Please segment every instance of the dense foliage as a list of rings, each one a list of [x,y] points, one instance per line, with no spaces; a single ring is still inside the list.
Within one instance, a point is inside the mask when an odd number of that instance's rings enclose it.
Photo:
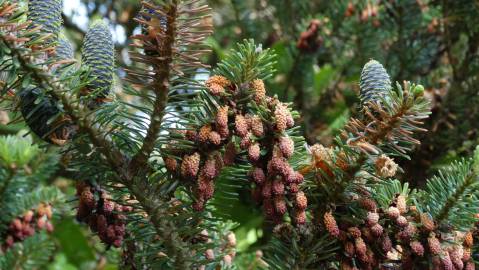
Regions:
[[[78,7],[85,10],[89,27],[76,24],[76,14],[66,14],[61,0],[0,1],[0,121],[0,269],[444,269],[474,269],[478,257],[479,175],[478,119],[476,86],[479,4],[468,0],[448,1],[421,0],[255,1],[152,0],[134,1],[78,1]]]

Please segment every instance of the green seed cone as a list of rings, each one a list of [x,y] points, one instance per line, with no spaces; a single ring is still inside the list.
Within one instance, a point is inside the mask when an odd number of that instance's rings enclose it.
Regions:
[[[62,9],[62,0],[30,0],[28,3],[28,18],[31,22],[33,27],[41,26],[41,33],[48,33],[53,34],[57,37],[61,27],[62,23],[62,19],[61,15]]]
[[[59,121],[61,112],[57,105],[57,102],[43,95],[43,91],[39,88],[33,87],[24,89],[20,93],[20,107],[22,115],[30,129],[38,136],[49,143],[58,143],[51,139],[56,138],[62,140],[68,140],[75,134],[75,128],[70,121]]]
[[[386,95],[391,88],[391,83],[390,78],[386,70],[382,65],[382,64],[375,60],[370,60],[363,68],[360,78],[360,97],[362,104],[364,104],[370,101],[379,101],[379,97]]]
[[[112,40],[112,36],[106,23],[100,21],[91,25],[86,35],[82,50],[82,59],[83,65],[87,66],[91,71],[90,76],[91,83],[87,86],[89,91],[97,93],[97,97],[102,98],[106,97],[108,95],[113,83],[114,61],[114,45]]]
[[[73,47],[70,41],[65,37],[60,37],[58,41],[58,44],[56,48],[56,57],[60,60],[74,59],[74,52]]]

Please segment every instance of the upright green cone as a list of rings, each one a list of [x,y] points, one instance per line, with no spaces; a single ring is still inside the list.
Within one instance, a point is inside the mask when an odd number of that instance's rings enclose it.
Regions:
[[[57,37],[61,27],[62,23],[62,0],[30,0],[28,3],[28,18],[31,22],[31,26],[35,27],[40,26],[42,27],[40,31],[42,33],[46,33],[53,34]]]
[[[114,61],[114,46],[112,36],[106,23],[102,21],[98,21],[91,25],[86,35],[82,50],[82,64],[90,69],[90,82],[87,86],[88,93],[94,92],[97,99],[102,99],[107,97],[111,89],[113,83]]]
[[[73,59],[74,57],[74,52],[73,47],[70,41],[64,37],[60,37],[56,48],[56,57],[61,60]]]
[[[375,60],[370,60],[363,68],[360,78],[360,95],[361,103],[364,104],[370,101],[377,101],[391,90],[391,83],[390,78],[386,70],[382,65],[382,64]]]

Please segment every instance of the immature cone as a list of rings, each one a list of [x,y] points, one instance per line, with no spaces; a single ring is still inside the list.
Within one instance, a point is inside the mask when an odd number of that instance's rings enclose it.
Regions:
[[[398,208],[392,206],[388,208],[387,212],[388,216],[392,219],[396,219],[400,216],[400,212]]]
[[[414,241],[410,243],[410,246],[414,254],[418,256],[423,256],[424,254],[424,248],[422,244],[418,241]]]
[[[253,170],[250,174],[251,177],[256,184],[261,185],[265,180],[265,176],[264,172],[261,168],[257,168],[257,167],[253,169]]]
[[[373,212],[368,212],[367,216],[367,220],[366,220],[368,225],[371,226],[372,226],[378,223],[379,219],[379,215],[377,213]]]
[[[251,129],[254,136],[258,137],[262,137],[264,134],[263,122],[262,121],[260,117],[256,116],[254,116],[251,120]]]
[[[165,165],[168,171],[173,172],[175,172],[177,168],[178,164],[178,162],[173,158],[168,157],[164,158]]]
[[[63,37],[62,37],[58,39],[58,44],[56,47],[56,57],[63,60],[72,59],[74,58],[74,52],[73,47],[70,41],[67,39]]]
[[[326,229],[329,233],[329,234],[335,237],[339,236],[339,234],[340,232],[335,219],[331,212],[327,212],[324,214],[323,221]]]
[[[364,104],[370,101],[374,101],[376,102],[380,101],[380,97],[384,97],[391,88],[391,82],[389,76],[387,72],[384,68],[378,61],[374,60],[370,60],[363,68],[360,78],[360,97],[362,104]]]
[[[402,194],[398,196],[396,201],[396,205],[401,214],[403,214],[407,212],[408,211],[407,206],[406,197]]]
[[[464,246],[467,247],[471,248],[472,247],[474,243],[473,239],[473,235],[470,231],[468,232],[467,232],[464,238]]]
[[[283,215],[286,213],[287,209],[286,203],[283,197],[284,196],[278,196],[274,198],[275,209],[278,214]]]
[[[376,224],[374,225],[370,228],[372,233],[375,237],[379,237],[380,236],[383,234],[383,228],[380,224]]]
[[[197,175],[199,168],[200,159],[200,155],[199,153],[195,153],[191,155],[185,155],[182,162],[181,167],[181,174],[185,177],[194,177]]]
[[[260,147],[258,143],[256,143],[252,145],[248,148],[248,157],[250,161],[254,162],[258,161],[258,160],[260,156],[261,151]]]
[[[28,3],[28,12],[27,19],[32,22],[31,27],[41,26],[40,32],[52,34],[56,36],[60,33],[60,30],[62,22],[62,0],[29,0]]]
[[[366,255],[367,249],[367,247],[364,241],[360,236],[359,238],[355,238],[355,248],[358,255],[361,256],[362,254],[362,256]]]
[[[203,126],[202,126],[199,131],[197,137],[200,142],[205,143],[209,140],[210,136],[211,131],[212,133],[212,129],[211,125],[207,124]]]
[[[35,87],[29,87],[19,91],[20,103],[20,107],[22,115],[30,129],[38,136],[44,140],[50,143],[62,146],[75,134],[77,129],[69,118],[62,115],[62,112],[58,106],[57,102],[46,97],[43,89]]]
[[[211,144],[216,145],[220,145],[221,143],[221,135],[215,131],[211,131],[208,136],[208,139]]]
[[[428,239],[428,246],[431,253],[431,254],[436,255],[438,255],[441,251],[441,245],[439,241],[435,236],[433,233]]]
[[[275,118],[276,129],[281,132],[287,129],[288,125],[287,124],[288,118],[290,114],[286,106],[280,103],[279,102],[276,106],[276,107],[274,112]]]
[[[88,93],[95,92],[96,97],[103,98],[107,97],[113,84],[114,62],[114,46],[111,33],[107,24],[102,21],[97,21],[91,25],[86,34],[84,43],[82,49],[82,64],[90,69],[89,78],[92,81],[87,85]]]
[[[216,96],[223,94],[225,91],[225,87],[229,85],[230,85],[230,81],[224,77],[222,76],[217,75],[210,77],[205,83],[205,85],[210,91],[213,95],[218,95]]]
[[[299,225],[307,223],[306,222],[306,212],[304,211],[297,211],[295,214],[295,223]]]
[[[296,197],[295,200],[297,209],[304,210],[307,208],[307,198],[304,193],[305,192],[299,191],[301,192],[296,193]]]
[[[243,138],[244,137],[248,134],[248,125],[246,120],[244,116],[239,114],[235,116],[235,128],[237,135]]]
[[[440,256],[443,269],[446,270],[453,270],[455,269],[450,257],[449,253],[446,251],[441,255],[443,256]]]
[[[216,117],[216,124],[220,127],[227,128],[228,122],[228,111],[229,107],[227,106],[223,106],[219,108],[218,109]]]
[[[293,155],[294,151],[294,143],[292,139],[287,136],[286,136],[279,138],[279,147],[282,153],[285,158],[289,158]]]
[[[256,79],[252,81],[250,86],[253,90],[254,94],[254,99],[256,103],[260,103],[265,99],[266,95],[266,91],[265,86],[263,81],[259,79]]]

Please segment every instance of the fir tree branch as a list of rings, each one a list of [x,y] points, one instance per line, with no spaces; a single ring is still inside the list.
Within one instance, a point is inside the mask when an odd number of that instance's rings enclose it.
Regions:
[[[183,240],[181,239],[176,231],[176,225],[169,221],[168,222],[166,210],[158,195],[147,191],[151,190],[151,187],[143,181],[128,182],[126,186],[139,202],[144,210],[148,213],[150,220],[154,226],[157,233],[163,242],[167,252],[167,255],[173,259],[174,263],[174,269],[191,269],[191,264],[185,251],[189,249],[188,248]]]
[[[170,73],[171,66],[173,59],[173,47],[175,42],[178,1],[176,0],[169,6],[168,12],[166,13],[167,23],[166,32],[162,41],[164,43],[158,46],[158,60],[154,66],[156,75],[153,84],[154,91],[156,98],[155,98],[153,111],[150,117],[150,123],[147,130],[147,133],[142,146],[138,153],[133,158],[129,166],[129,175],[135,175],[145,165],[153,150],[158,137],[162,122],[165,108],[168,101],[168,96]]]
[[[27,53],[20,50],[15,43],[16,42],[0,34],[0,39],[11,52],[12,56],[16,57],[24,70],[30,73],[35,81],[46,89],[52,89],[48,92],[55,98],[60,100],[66,113],[71,117],[72,121],[78,125],[80,132],[87,134],[91,141],[100,151],[105,157],[109,165],[112,167],[113,171],[121,172],[123,167],[122,162],[124,159],[122,154],[112,146],[111,142],[101,136],[101,132],[94,128],[91,122],[82,111],[75,107],[71,101],[72,97],[66,87],[60,82],[54,79],[46,67],[38,68],[37,64],[34,63],[35,57]]]
[[[454,209],[454,206],[456,206],[458,201],[463,199],[467,194],[466,190],[467,191],[470,186],[473,185],[476,180],[477,175],[471,170],[471,171],[465,178],[461,185],[458,186],[452,196],[449,197],[439,213],[434,220],[438,223],[436,224],[441,224],[442,222],[448,218],[450,211]]]

